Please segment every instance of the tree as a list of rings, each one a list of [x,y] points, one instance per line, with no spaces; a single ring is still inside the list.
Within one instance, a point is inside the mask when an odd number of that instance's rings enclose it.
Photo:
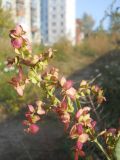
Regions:
[[[110,31],[112,32],[116,32],[120,33],[120,12],[116,11],[112,13],[110,17]]]
[[[82,19],[82,30],[85,34],[85,36],[89,36],[93,29],[95,22],[92,16],[86,13],[84,13]]]
[[[14,22],[12,18],[11,10],[3,9],[1,4],[1,0],[0,2],[0,18],[1,16],[0,21],[0,38],[4,38],[8,37],[8,33],[10,29],[14,26]]]
[[[109,19],[110,24],[109,22],[109,28],[108,28],[111,33],[119,33],[120,31],[120,6],[118,6],[117,1],[118,0],[113,0],[109,6],[105,11],[104,13],[104,17],[101,19],[100,24],[100,30],[103,26],[103,24],[106,19]]]

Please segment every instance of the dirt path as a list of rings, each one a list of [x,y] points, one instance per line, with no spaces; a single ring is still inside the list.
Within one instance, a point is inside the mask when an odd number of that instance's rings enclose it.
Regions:
[[[21,125],[22,119],[18,117],[16,117],[11,119],[10,119],[1,124],[0,125],[0,160],[59,160],[63,159],[62,160],[66,159],[66,155],[59,150],[60,143],[59,139],[63,136],[63,128],[56,118],[52,119],[48,117],[47,118],[44,122],[41,123],[41,128],[40,132],[36,135],[29,135],[24,133],[22,123]]]

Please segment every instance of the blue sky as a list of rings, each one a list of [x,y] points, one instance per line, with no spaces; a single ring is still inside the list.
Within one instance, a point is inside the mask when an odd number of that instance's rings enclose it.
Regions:
[[[97,26],[99,25],[99,21],[104,17],[104,12],[109,6],[112,2],[112,0],[76,0],[76,14],[77,18],[81,18],[84,12],[85,12],[91,15],[94,19],[96,23],[96,27]],[[104,23],[105,28],[107,28],[108,22],[108,21],[107,19]],[[120,7],[120,0],[117,0],[116,6],[117,5],[119,5]]]

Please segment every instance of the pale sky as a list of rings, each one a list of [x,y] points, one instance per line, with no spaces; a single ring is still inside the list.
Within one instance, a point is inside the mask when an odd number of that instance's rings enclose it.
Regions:
[[[81,18],[84,12],[88,13],[89,14],[93,17],[96,22],[96,26],[100,25],[99,24],[99,21],[104,17],[104,13],[107,8],[109,7],[112,2],[112,0],[76,0],[76,14],[77,18]],[[120,6],[120,0],[116,0],[116,4],[115,7],[118,6]],[[104,23],[105,28],[107,28],[108,22],[108,21],[107,19]]]

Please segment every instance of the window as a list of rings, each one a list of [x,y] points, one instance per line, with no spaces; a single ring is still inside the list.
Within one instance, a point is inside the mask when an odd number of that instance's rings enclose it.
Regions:
[[[61,22],[61,26],[65,25],[63,24],[65,23]]]
[[[52,25],[55,26],[56,26],[56,22],[53,22]]]
[[[55,28],[52,32],[55,33],[56,33],[56,32]]]
[[[65,15],[61,14],[61,18],[65,17],[63,16]]]
[[[12,7],[10,2],[7,1],[6,4],[6,8],[9,9]]]
[[[55,16],[53,13],[52,18],[56,18],[56,14]]]
[[[65,7],[61,6],[61,10],[65,9],[63,8]]]
[[[56,7],[53,7],[53,10],[56,10]]]
[[[61,34],[65,33],[64,32],[64,30],[61,30]]]

